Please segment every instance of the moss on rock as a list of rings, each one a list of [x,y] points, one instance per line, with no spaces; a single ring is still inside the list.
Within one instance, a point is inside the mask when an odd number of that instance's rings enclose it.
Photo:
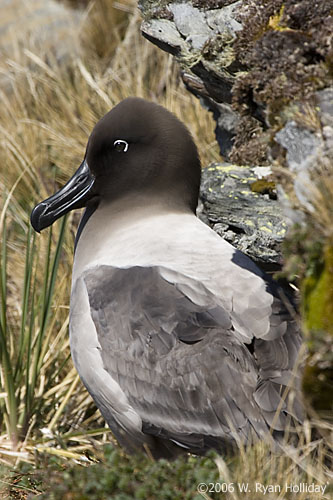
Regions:
[[[248,69],[238,76],[233,87],[233,106],[243,117],[243,123],[239,126],[232,155],[239,149],[238,143],[242,143],[242,148],[247,156],[242,160],[248,162],[249,149],[255,155],[249,159],[256,163],[260,157],[250,141],[243,132],[247,122],[253,127],[253,118],[257,121],[257,138],[264,138],[267,126],[281,126],[279,116],[290,103],[296,100],[310,99],[315,92],[329,85],[332,81],[333,69],[333,49],[332,45],[333,29],[333,0],[322,2],[291,0],[287,2],[280,0],[261,0],[255,2],[244,0],[239,16],[243,29],[236,34],[238,35],[233,47],[237,61]]]
[[[303,283],[304,309],[305,324],[309,330],[323,330],[329,332],[333,337],[333,247],[327,247],[324,252],[324,260],[321,272],[317,278],[313,275],[306,277]]]
[[[258,179],[258,180],[252,183],[251,186],[251,191],[257,193],[263,194],[267,194],[274,199],[276,199],[276,182],[265,179]]]

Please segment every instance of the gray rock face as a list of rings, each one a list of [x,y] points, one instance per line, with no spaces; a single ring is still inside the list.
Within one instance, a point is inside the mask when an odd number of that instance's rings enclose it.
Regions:
[[[290,170],[295,174],[294,187],[295,193],[301,205],[312,212],[312,206],[308,198],[309,189],[311,185],[310,171],[312,164],[316,159],[320,142],[319,138],[308,130],[300,127],[293,121],[289,121],[275,136],[275,140],[286,150],[286,160]]]
[[[314,214],[315,208],[312,203],[312,198],[314,194],[313,188],[316,184],[318,176],[322,175],[325,168],[332,172],[333,144],[333,88],[328,88],[318,92],[315,96],[315,106],[310,110],[312,114],[309,117],[309,109],[303,112],[304,120],[304,124],[299,120],[297,124],[294,120],[289,120],[282,129],[275,134],[275,141],[283,147],[286,153],[286,161],[288,168],[293,174],[293,189],[298,202],[298,209],[293,208],[288,201],[287,197],[284,197],[284,204],[291,220],[294,222],[302,222],[303,218],[302,209]]]
[[[280,246],[287,230],[287,226],[280,203],[277,199],[274,184],[268,180],[271,173],[270,167],[244,167],[224,163],[212,165],[203,169],[201,191],[202,206],[199,213],[200,218],[211,226],[215,231],[234,246],[248,255],[262,267],[269,269],[277,268],[281,263],[281,250]]]
[[[292,172],[297,172],[302,170],[302,164],[310,159],[314,155],[315,155],[320,143],[318,138],[308,130],[300,127],[296,122],[292,120],[285,125],[275,136],[275,140],[287,150],[286,157],[289,167]]]
[[[205,43],[212,39],[219,34],[228,34],[231,36],[235,32],[241,29],[241,24],[236,21],[233,17],[233,6],[224,7],[223,12],[219,10],[211,10],[203,11],[186,2],[174,3],[169,4],[169,10],[173,15],[173,22],[177,30],[191,49],[198,50],[203,48]]]
[[[205,14],[198,9],[187,3],[176,3],[170,5],[169,9],[173,15],[173,21],[179,33],[194,50],[202,48],[205,43],[209,40],[213,33],[206,20]]]
[[[232,141],[238,121],[238,116],[231,106],[231,91],[235,78],[235,73],[241,69],[233,56],[232,44],[236,34],[242,27],[236,18],[237,10],[243,1],[223,2],[224,8],[210,8],[210,4],[197,6],[190,1],[174,2],[162,2],[151,0],[141,0],[140,5],[144,19],[141,28],[144,36],[162,49],[167,51],[176,56],[182,69],[182,76],[185,84],[190,91],[202,99],[204,103],[214,114],[217,124],[216,135],[223,155],[227,157],[232,145]]]

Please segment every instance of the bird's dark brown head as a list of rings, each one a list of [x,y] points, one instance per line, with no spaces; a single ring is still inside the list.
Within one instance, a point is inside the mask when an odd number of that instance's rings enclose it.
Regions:
[[[199,193],[201,168],[197,149],[187,128],[171,113],[159,105],[137,98],[127,98],[116,106],[99,121],[94,128],[89,139],[84,161],[72,178],[59,192],[37,205],[31,215],[32,226],[38,231],[50,225],[57,219],[72,209],[86,206],[90,203],[108,202],[133,195],[142,194],[148,205],[151,198],[158,198],[171,206],[176,205],[195,212]]]

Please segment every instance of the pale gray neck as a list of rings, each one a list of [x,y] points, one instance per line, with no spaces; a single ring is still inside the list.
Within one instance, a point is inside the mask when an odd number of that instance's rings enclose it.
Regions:
[[[191,210],[178,206],[173,208],[157,198],[141,200],[137,197],[131,199],[108,203],[102,202],[86,221],[78,240],[75,255],[75,270],[82,269],[94,262],[110,254],[129,254],[129,260],[131,255],[135,253],[140,245],[152,246],[158,243],[162,235],[174,231],[179,215],[196,219]]]
[[[105,221],[108,227],[110,233],[120,228],[135,224],[135,222],[152,216],[159,215],[177,213],[192,213],[189,207],[183,205],[182,201],[175,202],[174,199],[160,196],[150,196],[130,195],[119,200],[113,201],[101,201],[96,212],[95,220],[99,219]]]

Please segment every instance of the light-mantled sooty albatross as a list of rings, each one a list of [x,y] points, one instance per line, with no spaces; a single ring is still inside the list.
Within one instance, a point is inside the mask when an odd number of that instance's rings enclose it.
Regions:
[[[201,454],[212,448],[222,452],[240,442],[246,443],[266,437],[276,442],[288,423],[302,420],[302,405],[299,398],[299,378],[294,369],[301,342],[299,329],[280,296],[280,289],[249,258],[229,244],[196,217],[201,169],[197,149],[188,130],[175,116],[159,105],[137,98],[128,98],[118,104],[99,121],[91,133],[83,162],[75,174],[61,190],[35,207],[30,222],[38,232],[72,209],[86,207],[77,233],[70,306],[70,342],[72,358],[80,377],[120,444],[130,453],[148,447],[154,457],[173,457],[181,450]]]

